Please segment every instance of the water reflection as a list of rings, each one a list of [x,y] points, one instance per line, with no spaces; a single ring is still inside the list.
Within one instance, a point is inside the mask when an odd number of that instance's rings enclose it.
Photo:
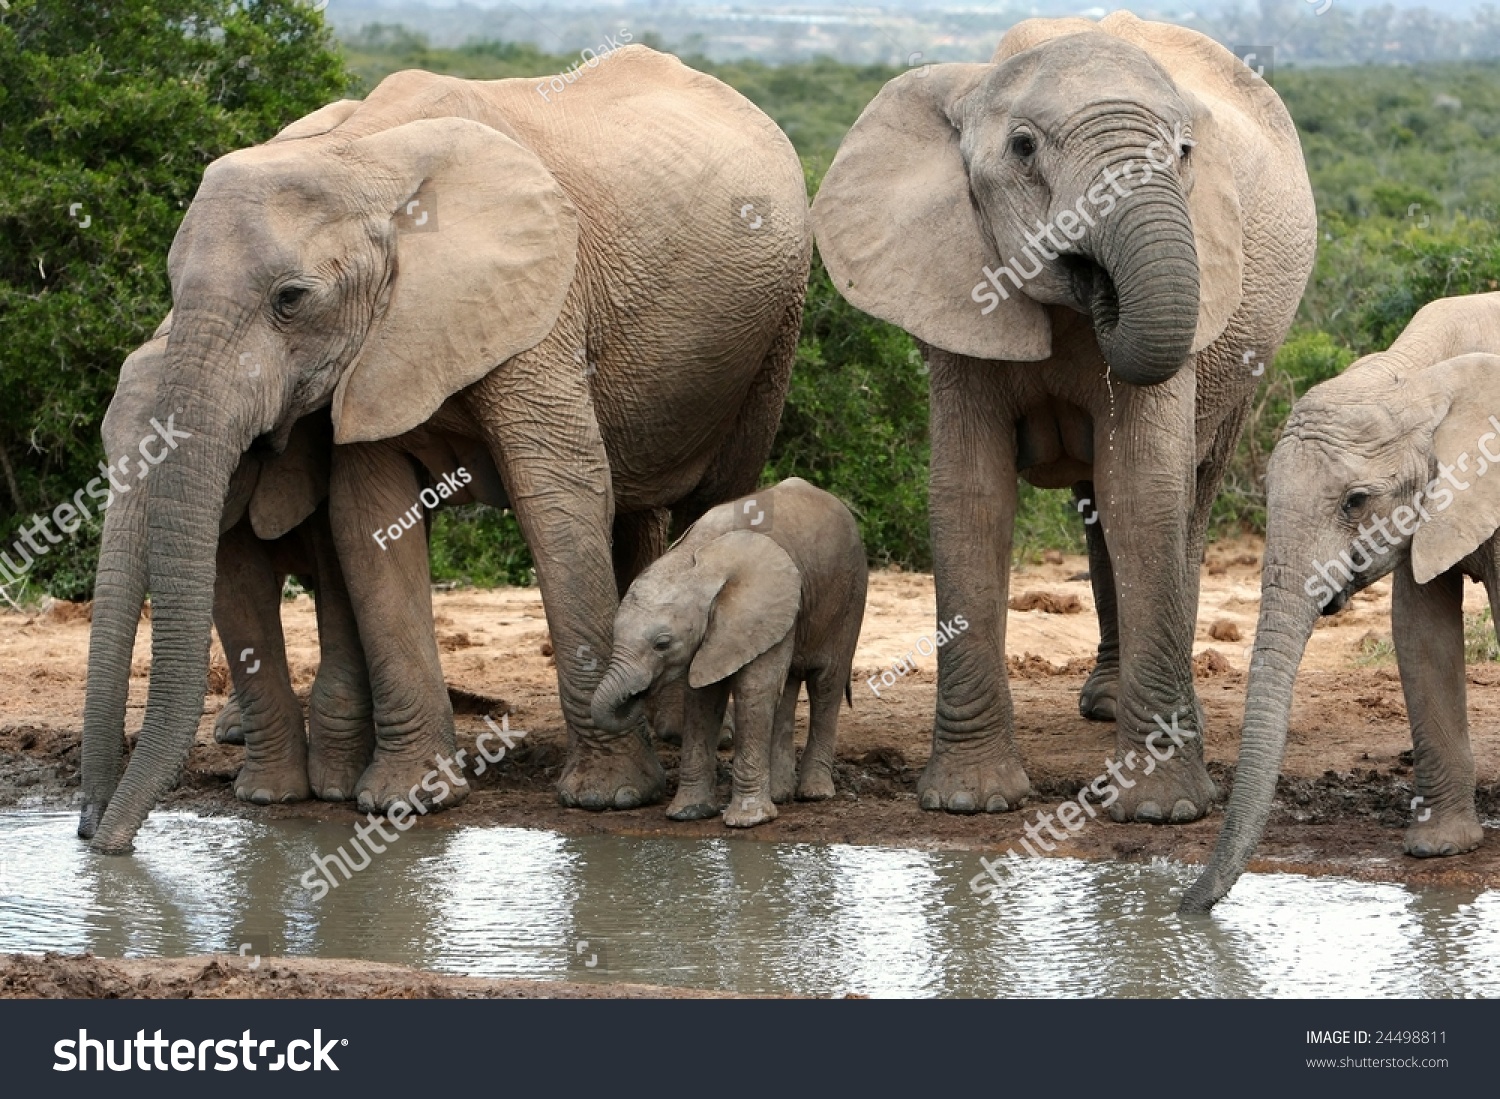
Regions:
[[[0,950],[137,956],[234,953],[242,942],[280,954],[372,959],[472,975],[633,982],[771,993],[937,996],[1492,996],[1500,994],[1500,897],[1493,892],[1411,889],[1339,879],[1250,874],[1211,919],[1180,920],[1171,909],[1195,871],[1169,863],[1133,864],[1045,860],[996,905],[981,905],[968,887],[978,856],[886,848],[568,836],[543,831],[482,827],[406,833],[366,869],[317,898],[300,883],[315,858],[350,842],[352,823],[201,818],[181,813],[153,814],[131,859],[97,857],[74,837],[72,813],[16,812],[0,816]]]

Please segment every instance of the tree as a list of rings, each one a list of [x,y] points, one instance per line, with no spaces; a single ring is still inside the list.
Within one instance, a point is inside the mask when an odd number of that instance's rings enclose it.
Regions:
[[[289,122],[343,95],[352,84],[322,16],[308,0],[9,0],[0,9],[0,359],[0,552],[9,549],[20,526],[66,501],[95,474],[102,452],[98,430],[124,356],[149,337],[171,306],[165,259],[177,227],[208,163],[228,151],[264,141]],[[60,597],[81,598],[91,592],[98,517],[39,559],[26,579]]]

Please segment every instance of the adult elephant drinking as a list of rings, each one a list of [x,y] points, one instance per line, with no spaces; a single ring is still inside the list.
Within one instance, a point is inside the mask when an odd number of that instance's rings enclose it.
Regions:
[[[1077,19],[1025,21],[1007,33],[990,64],[935,65],[888,83],[848,134],[813,203],[814,234],[835,286],[856,306],[907,329],[922,345],[931,373],[931,518],[939,621],[963,615],[972,625],[941,649],[933,752],[917,789],[922,807],[960,812],[1007,811],[1027,795],[1030,786],[1015,745],[1004,646],[1017,475],[1045,488],[1073,487],[1084,513],[1102,641],[1080,704],[1086,717],[1117,720],[1116,754],[1125,776],[1109,813],[1118,820],[1183,821],[1202,817],[1215,791],[1202,760],[1201,724],[1190,662],[1202,545],[1210,508],[1264,370],[1287,331],[1312,265],[1316,218],[1296,131],[1277,95],[1226,50],[1196,32],[1116,14],[1098,23]],[[1147,742],[1161,721],[1182,741],[1169,763],[1146,765]]]
[[[331,520],[371,674],[377,742],[374,761],[358,775],[328,777],[369,809],[443,805],[463,796],[462,783],[425,781],[453,750],[453,725],[431,629],[424,540],[390,530],[423,503],[415,462],[456,472],[468,453],[491,458],[534,556],[555,650],[570,753],[558,787],[563,803],[596,809],[639,805],[660,797],[665,778],[642,727],[608,736],[593,728],[588,706],[609,651],[618,584],[662,549],[664,508],[684,520],[754,487],[775,432],[797,339],[810,249],[802,171],[791,145],[768,118],[726,85],[645,48],[630,45],[583,69],[564,91],[542,96],[533,80],[467,81],[413,71],[391,75],[363,103],[336,103],[299,122],[279,140],[224,157],[209,167],[168,257],[175,313],[156,412],[190,435],[153,476],[146,559],[153,599],[153,670],[143,731],[125,774],[109,798],[91,842],[102,852],[127,852],[145,815],[171,785],[192,740],[204,692],[218,527],[231,474],[249,447],[280,447],[299,416],[330,404],[336,443],[330,486]],[[103,584],[97,600],[130,600],[130,589]]]

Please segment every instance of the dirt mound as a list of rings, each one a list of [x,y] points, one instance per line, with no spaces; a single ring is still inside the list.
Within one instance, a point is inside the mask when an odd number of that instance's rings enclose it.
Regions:
[[[1008,605],[1011,610],[1023,612],[1037,610],[1050,614],[1077,614],[1083,611],[1083,604],[1077,595],[1070,594],[1060,595],[1051,592],[1031,591],[1011,599]]]

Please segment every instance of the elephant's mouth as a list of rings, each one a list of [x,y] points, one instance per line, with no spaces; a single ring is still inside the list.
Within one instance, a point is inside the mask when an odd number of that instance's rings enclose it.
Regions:
[[[1120,313],[1119,297],[1114,281],[1102,266],[1087,256],[1075,254],[1060,255],[1059,262],[1067,277],[1074,309],[1092,318],[1096,330],[1102,334],[1110,332],[1119,325]]]

